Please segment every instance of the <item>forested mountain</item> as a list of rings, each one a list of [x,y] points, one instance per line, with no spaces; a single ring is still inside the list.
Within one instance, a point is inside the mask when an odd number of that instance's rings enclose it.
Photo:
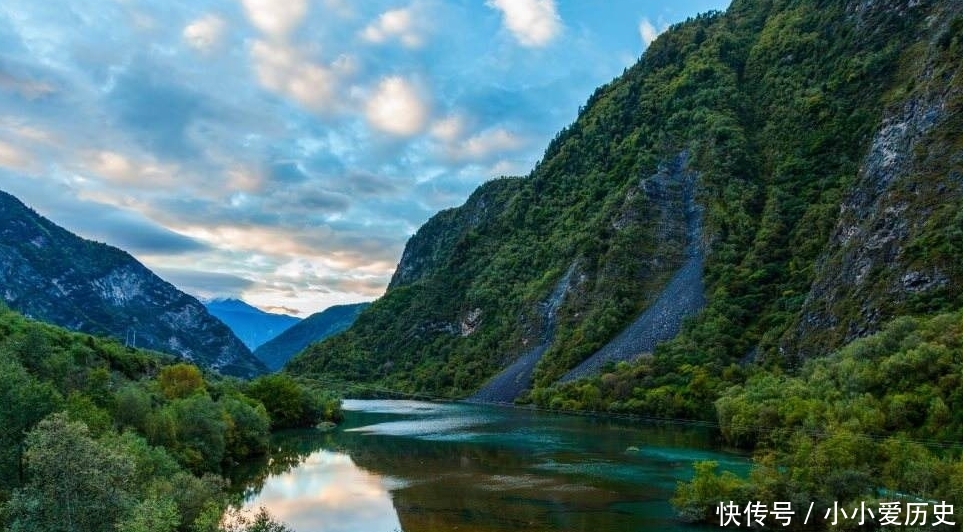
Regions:
[[[0,191],[0,284],[3,302],[29,317],[93,335],[112,337],[131,345],[177,355],[197,364],[226,374],[249,377],[267,370],[223,323],[209,314],[199,301],[158,277],[126,252],[108,245],[83,239],[58,226],[27,207],[13,196]]]
[[[266,342],[272,339],[299,322],[299,318],[283,314],[265,312],[241,300],[230,298],[216,299],[206,302],[205,306],[209,312],[227,325],[252,352]]]
[[[254,353],[270,370],[275,371],[281,369],[290,359],[313,343],[318,342],[343,331],[352,325],[361,311],[368,307],[368,303],[337,305],[311,315],[295,324],[256,349]]]
[[[289,372],[380,384],[395,389],[464,398],[533,352],[531,369],[517,372],[519,399],[559,408],[594,409],[714,419],[713,401],[755,369],[795,372],[805,360],[827,354],[854,339],[873,333],[896,316],[931,314],[963,307],[963,78],[963,3],[928,0],[736,0],[726,12],[706,14],[675,26],[653,42],[637,64],[590,96],[575,122],[558,134],[528,177],[494,179],[476,190],[463,206],[438,213],[410,239],[386,294],[360,315],[349,331],[308,349],[289,364]],[[694,256],[704,256],[685,284],[692,298],[661,298]],[[569,373],[598,352],[617,352],[589,378],[573,381]],[[628,339],[618,349],[606,346],[634,325],[647,342]],[[662,300],[661,314],[638,326]]]

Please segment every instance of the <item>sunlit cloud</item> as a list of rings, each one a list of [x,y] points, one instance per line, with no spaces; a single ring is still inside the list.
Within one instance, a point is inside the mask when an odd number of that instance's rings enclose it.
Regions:
[[[289,97],[310,109],[321,111],[334,111],[346,104],[340,85],[340,76],[353,74],[354,64],[349,56],[342,56],[330,65],[321,65],[307,58],[302,52],[292,45],[260,40],[255,40],[250,49],[258,79],[265,88]]]
[[[308,0],[242,0],[244,11],[248,19],[254,27],[266,35],[276,39],[284,38],[303,21],[308,11]]]
[[[525,145],[524,140],[517,135],[503,128],[495,128],[481,132],[467,139],[463,142],[448,147],[448,156],[456,160],[466,160],[473,161],[484,160],[494,155],[502,155],[519,150]]]
[[[464,133],[466,126],[464,118],[458,115],[451,115],[439,120],[432,124],[430,132],[433,137],[446,142],[452,143],[459,139]]]
[[[562,31],[562,22],[553,0],[488,0],[487,5],[502,12],[504,25],[523,46],[534,47],[542,47],[554,40]]]
[[[366,104],[365,109],[366,118],[372,127],[385,133],[398,136],[411,136],[421,132],[424,128],[429,117],[429,109],[423,98],[414,84],[409,81],[397,76],[391,76],[381,80],[375,91]]]
[[[417,48],[424,45],[423,24],[416,14],[414,7],[407,7],[387,11],[381,14],[377,19],[362,30],[361,37],[369,43],[380,44],[393,40],[397,40],[404,46],[410,48]]]
[[[25,152],[7,143],[0,141],[0,166],[20,170],[25,169],[30,165],[31,159]]]

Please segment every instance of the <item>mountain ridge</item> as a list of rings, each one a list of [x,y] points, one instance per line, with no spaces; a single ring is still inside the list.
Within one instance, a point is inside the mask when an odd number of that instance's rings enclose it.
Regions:
[[[341,332],[352,325],[360,312],[369,306],[369,303],[356,303],[358,304],[335,305],[304,318],[257,348],[254,353],[270,370],[275,371],[280,369],[294,356],[315,342],[321,341],[328,337]]]
[[[29,317],[88,334],[107,336],[142,347],[180,356],[199,365],[237,376],[252,377],[267,370],[224,324],[209,314],[200,302],[157,276],[126,252],[111,246],[81,238],[43,217],[9,194],[0,191],[0,282],[3,301],[13,309]]]
[[[266,312],[237,298],[215,298],[203,303],[206,309],[213,315],[225,323],[252,352],[262,345],[301,321],[300,318],[283,314]]]

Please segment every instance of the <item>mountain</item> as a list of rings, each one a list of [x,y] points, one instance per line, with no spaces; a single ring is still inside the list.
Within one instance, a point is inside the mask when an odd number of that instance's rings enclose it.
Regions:
[[[254,350],[269,340],[274,338],[301,320],[298,318],[282,314],[268,313],[237,299],[228,298],[226,299],[215,299],[205,303],[205,306],[209,312],[227,325],[249,349]]]
[[[343,331],[350,327],[362,311],[370,305],[369,303],[354,304],[333,306],[305,318],[257,348],[254,353],[270,370],[275,371],[284,366],[287,361],[313,343],[321,341],[328,337]]]
[[[197,364],[231,375],[249,377],[265,372],[265,368],[226,326],[208,312],[200,302],[161,279],[127,253],[111,246],[83,239],[56,225],[27,207],[13,196],[0,191],[0,284],[3,301],[11,308],[31,318],[89,334],[112,337],[138,347],[177,355]]]
[[[307,349],[288,364],[289,371],[442,396],[498,401],[529,400],[547,407],[623,411],[660,416],[713,418],[715,398],[754,371],[795,371],[805,362],[875,332],[898,316],[926,315],[963,308],[963,94],[963,3],[928,0],[737,0],[724,12],[708,13],[672,27],[649,46],[638,63],[591,95],[573,124],[559,132],[529,176],[496,179],[479,187],[463,206],[438,213],[410,238],[388,290],[344,333]]]

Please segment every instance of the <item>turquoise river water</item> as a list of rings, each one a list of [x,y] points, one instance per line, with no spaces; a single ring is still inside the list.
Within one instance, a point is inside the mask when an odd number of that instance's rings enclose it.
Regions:
[[[344,403],[346,420],[331,432],[311,431],[288,432],[275,438],[271,459],[240,472],[246,486],[246,509],[264,508],[297,532],[437,532],[580,531],[719,530],[715,527],[692,527],[676,520],[669,502],[677,482],[691,477],[693,461],[716,459],[723,468],[742,474],[747,470],[747,458],[720,450],[714,433],[707,428],[532,412],[527,410],[463,404],[380,400],[349,400]]]

